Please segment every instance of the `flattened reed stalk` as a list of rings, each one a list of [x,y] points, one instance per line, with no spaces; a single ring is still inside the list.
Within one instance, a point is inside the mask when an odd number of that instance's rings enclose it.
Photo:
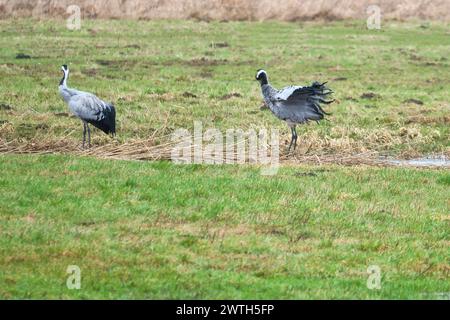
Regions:
[[[171,141],[169,136],[157,137],[157,141],[165,141],[157,145],[154,138],[134,140],[124,143],[119,143],[116,141],[103,145],[82,150],[79,144],[63,138],[54,140],[34,140],[26,141],[14,140],[8,141],[0,139],[0,154],[69,154],[81,156],[90,156],[105,159],[130,160],[150,161],[163,160],[171,160],[173,147],[178,144],[178,141]],[[315,164],[319,165],[324,164],[357,165],[361,164],[370,165],[386,165],[386,162],[379,160],[379,154],[373,151],[351,154],[344,151],[341,155],[324,153],[314,154],[298,154],[291,156],[284,153],[284,147],[281,147],[280,154],[280,163],[288,165],[302,163]],[[236,164],[238,159],[237,146],[246,141],[236,141],[233,146],[234,151],[227,155]],[[212,162],[215,158],[206,156],[202,158],[204,162]],[[244,161],[246,164],[251,163],[247,153]],[[225,146],[222,160],[226,159]],[[193,155],[194,144],[191,150]]]

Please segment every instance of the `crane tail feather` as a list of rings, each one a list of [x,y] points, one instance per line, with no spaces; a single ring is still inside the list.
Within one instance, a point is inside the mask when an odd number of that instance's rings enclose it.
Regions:
[[[103,119],[102,119],[98,121],[89,121],[90,125],[91,124],[105,133],[114,136],[116,135],[116,125],[115,121],[116,115],[115,107],[112,105],[108,105],[108,107],[103,110],[103,115],[104,115]]]

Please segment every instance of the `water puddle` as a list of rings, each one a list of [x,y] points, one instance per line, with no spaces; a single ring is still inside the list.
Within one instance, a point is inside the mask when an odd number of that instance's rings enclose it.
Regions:
[[[450,168],[450,158],[448,158],[444,156],[429,156],[421,158],[404,160],[394,159],[383,159],[382,161],[386,163],[395,165],[399,166],[403,166],[426,167],[439,167]]]

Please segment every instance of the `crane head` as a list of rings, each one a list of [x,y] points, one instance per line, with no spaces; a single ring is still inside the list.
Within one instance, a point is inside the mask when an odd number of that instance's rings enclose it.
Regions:
[[[69,70],[67,65],[65,63],[64,66],[63,64],[61,68],[64,73],[68,72]]]
[[[262,84],[266,84],[268,83],[268,79],[266,71],[262,69],[259,69],[257,72],[256,77],[255,77],[257,81],[258,81]]]

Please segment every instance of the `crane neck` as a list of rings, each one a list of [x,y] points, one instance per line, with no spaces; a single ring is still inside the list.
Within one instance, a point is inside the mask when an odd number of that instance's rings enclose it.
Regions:
[[[261,89],[264,100],[267,106],[275,115],[277,114],[279,110],[279,106],[275,103],[274,102],[274,98],[278,91],[269,84],[261,85]]]
[[[262,92],[264,97],[269,97],[275,94],[277,90],[273,88],[270,84],[262,84],[261,87]]]
[[[60,82],[60,86],[67,87],[67,82],[69,74],[69,72],[67,71],[63,71],[64,75]]]
[[[266,76],[263,76],[262,79],[259,80],[259,81],[261,85],[262,86],[267,85],[269,84],[268,79]]]

